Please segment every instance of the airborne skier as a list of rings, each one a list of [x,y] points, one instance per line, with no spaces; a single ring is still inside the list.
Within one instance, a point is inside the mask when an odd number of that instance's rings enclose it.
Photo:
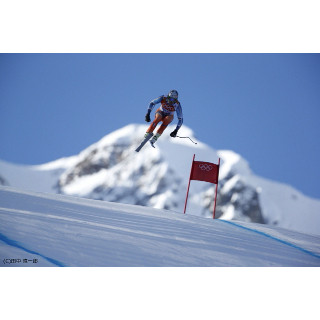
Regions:
[[[181,105],[178,99],[178,92],[175,90],[171,90],[167,96],[162,95],[156,99],[152,100],[149,105],[147,113],[145,117],[145,121],[150,123],[150,114],[156,104],[161,103],[161,106],[157,109],[155,114],[155,118],[147,130],[145,137],[147,137],[151,132],[152,134],[159,122],[163,122],[150,142],[152,147],[170,123],[171,123],[174,117],[174,112],[177,112],[178,122],[176,129],[172,132],[170,134],[171,137],[176,137],[177,133],[181,126],[183,122],[183,117]]]
[[[144,139],[136,150],[138,153],[141,149],[151,137],[153,137],[150,142],[153,148],[155,143],[167,127],[172,121],[174,117],[174,112],[177,112],[178,122],[176,129],[172,132],[170,134],[171,137],[176,137],[179,129],[182,125],[183,121],[183,117],[181,105],[178,99],[178,94],[177,90],[171,90],[167,96],[163,95],[151,101],[148,108],[147,113],[145,116],[145,121],[150,123],[150,114],[156,104],[161,103],[161,106],[157,109],[155,114],[155,118],[147,130]],[[153,132],[160,121],[162,123],[155,135],[153,135]]]

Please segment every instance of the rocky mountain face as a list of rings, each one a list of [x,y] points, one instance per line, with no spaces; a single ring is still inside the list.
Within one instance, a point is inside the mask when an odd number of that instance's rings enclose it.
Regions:
[[[5,179],[0,176],[0,185],[8,185],[8,184]]]
[[[240,178],[235,176],[231,176],[220,181],[221,188],[218,192],[216,212],[216,218],[227,216],[229,211],[233,211],[233,219],[250,221],[260,223],[264,223],[264,220],[261,205],[259,201],[259,194],[256,189],[250,186],[246,185],[244,181]],[[204,208],[211,212],[213,211],[213,204],[212,200],[213,196],[213,190],[210,189],[204,194],[203,201]],[[224,187],[230,183],[234,183],[232,188]]]
[[[117,202],[168,209],[177,209],[179,205],[176,198],[176,195],[181,185],[181,179],[170,165],[164,158],[159,150],[149,150],[150,153],[144,152],[137,154],[134,150],[135,146],[139,144],[143,135],[131,136],[121,141],[116,141],[106,139],[101,143],[95,144],[81,154],[77,163],[66,171],[58,180],[57,192],[70,195],[79,195],[87,198]]]

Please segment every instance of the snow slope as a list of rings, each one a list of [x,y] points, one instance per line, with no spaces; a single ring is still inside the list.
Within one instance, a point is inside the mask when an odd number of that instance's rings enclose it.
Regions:
[[[308,235],[279,228],[258,224],[208,219],[192,215],[134,205],[123,204],[59,195],[35,193],[0,186],[0,266],[5,267],[67,266],[74,267],[84,266],[125,267],[148,267],[152,266],[163,267],[178,267],[187,266],[191,267],[244,266],[320,266],[320,237]]]
[[[233,151],[215,150],[197,140],[191,130],[184,125],[179,132],[180,136],[188,136],[197,141],[197,145],[192,144],[188,139],[170,138],[171,127],[166,130],[154,149],[147,145],[138,153],[134,151],[143,136],[147,126],[143,125],[129,125],[107,135],[75,156],[58,160],[39,166],[25,166],[15,165],[0,161],[0,184],[31,191],[57,193],[81,197],[169,210],[183,212],[185,197],[193,154],[196,154],[196,160],[208,161],[217,163],[219,156],[221,160],[216,217],[220,219],[263,223],[306,233],[320,235],[320,201],[307,197],[290,186],[259,177],[252,172],[248,162]],[[192,181],[190,190],[187,210],[189,214],[210,218],[212,214],[214,193],[214,186],[205,182]]]
[[[56,193],[57,181],[62,173],[76,163],[78,157],[74,156],[75,157],[63,158],[45,164],[39,165],[21,165],[13,164],[0,160],[0,184],[13,186],[19,188],[32,191],[38,191],[52,193]]]

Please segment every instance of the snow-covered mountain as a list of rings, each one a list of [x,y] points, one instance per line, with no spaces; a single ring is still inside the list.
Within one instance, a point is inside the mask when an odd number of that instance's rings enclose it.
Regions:
[[[169,134],[171,128],[167,129],[156,145],[156,150],[147,145],[138,153],[134,151],[143,137],[147,127],[143,125],[129,125],[106,136],[77,155],[38,166],[23,166],[0,162],[0,184],[21,188],[26,190],[64,194],[99,200],[138,205],[181,212],[183,211],[187,186],[193,154],[196,154],[196,160],[218,163],[219,156],[221,160],[216,218],[249,222],[258,222],[313,234],[320,234],[320,201],[307,197],[290,186],[259,177],[252,172],[247,161],[233,151],[215,150],[199,141],[195,146],[189,139],[171,138]],[[214,185],[204,182],[192,181],[188,201],[187,214],[212,217],[214,190]],[[192,140],[196,140],[192,131],[184,125],[178,133],[182,136],[190,136]]]

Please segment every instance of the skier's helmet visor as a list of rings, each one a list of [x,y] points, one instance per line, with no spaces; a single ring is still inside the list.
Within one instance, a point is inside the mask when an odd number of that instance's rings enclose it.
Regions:
[[[170,97],[168,98],[178,99],[178,92],[175,90],[171,90],[168,95]]]

